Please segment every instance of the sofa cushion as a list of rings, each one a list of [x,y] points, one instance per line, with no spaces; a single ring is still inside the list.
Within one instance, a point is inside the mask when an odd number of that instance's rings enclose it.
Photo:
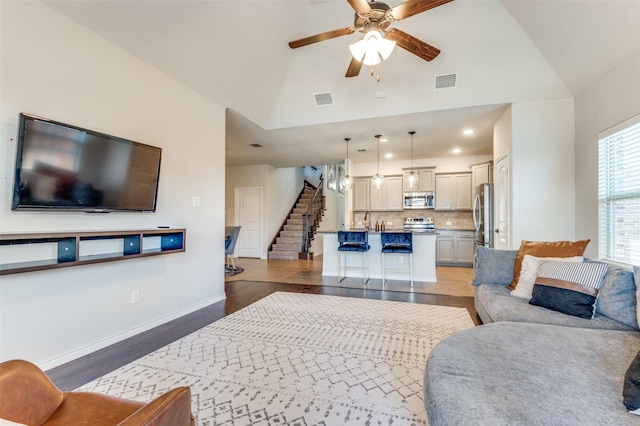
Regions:
[[[571,327],[635,331],[633,328],[597,313],[591,320],[568,315],[541,307],[528,304],[526,300],[514,297],[506,287],[490,285],[475,286],[475,308],[482,321],[486,324],[493,322],[507,321],[549,324]]]
[[[430,353],[425,371],[424,398],[430,425],[474,425],[478,426],[523,425],[610,425],[637,424],[637,420],[628,414],[622,402],[622,384],[626,370],[640,348],[640,331],[625,332],[605,330],[581,329],[535,324],[503,322],[477,327],[454,334],[442,340]]]
[[[619,268],[614,268],[610,267],[604,279],[596,304],[596,312],[634,328],[640,330],[637,318],[636,305],[637,307],[636,294],[636,286],[632,272]]]
[[[605,274],[608,268],[608,264],[600,263],[548,262],[544,262],[540,267],[534,288],[530,304],[540,306],[567,314],[583,318],[590,319],[594,316],[596,300]]]
[[[500,250],[481,246],[477,246],[474,273],[474,277],[472,283],[473,287],[482,284],[508,285],[511,281],[513,277],[513,269],[517,251],[513,250]]]
[[[574,242],[570,241],[545,242],[529,241],[523,240],[517,254],[511,283],[509,287],[512,290],[516,288],[521,269],[521,265],[525,254],[529,254],[538,257],[563,257],[582,256],[586,247],[590,240],[588,239]]]
[[[583,262],[583,257],[581,256],[567,257],[541,258],[529,255],[525,255],[523,259],[522,265],[517,287],[510,294],[527,300],[531,299],[534,285],[537,277],[539,268],[542,262],[553,261]]]

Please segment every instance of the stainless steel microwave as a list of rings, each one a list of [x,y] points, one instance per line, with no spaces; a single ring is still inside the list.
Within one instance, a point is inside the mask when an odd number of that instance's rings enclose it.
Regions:
[[[404,192],[404,198],[403,205],[404,209],[434,209],[434,193],[430,191],[427,192]]]

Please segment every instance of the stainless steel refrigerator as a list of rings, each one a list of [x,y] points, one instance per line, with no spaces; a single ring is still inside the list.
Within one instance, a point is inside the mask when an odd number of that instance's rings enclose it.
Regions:
[[[473,217],[475,228],[475,244],[487,247],[493,247],[494,243],[493,220],[493,184],[489,183],[484,183],[475,188],[473,208]]]

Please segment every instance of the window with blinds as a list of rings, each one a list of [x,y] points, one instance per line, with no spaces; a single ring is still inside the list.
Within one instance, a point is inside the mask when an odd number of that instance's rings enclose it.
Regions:
[[[599,252],[600,258],[617,262],[640,265],[640,114],[629,119],[599,134]]]

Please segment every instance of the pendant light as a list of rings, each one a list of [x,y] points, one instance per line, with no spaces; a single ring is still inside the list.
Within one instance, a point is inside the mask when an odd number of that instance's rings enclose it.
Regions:
[[[414,171],[413,166],[413,137],[416,132],[414,131],[407,132],[411,135],[411,169],[410,173],[406,177],[406,188],[410,190],[417,190],[418,186],[419,179],[419,175]]]
[[[384,176],[380,174],[380,166],[379,168],[380,160],[380,139],[382,135],[379,134],[374,136],[377,140],[377,173],[372,178],[372,182],[374,185],[376,189],[381,189],[383,185],[385,180]]]
[[[345,174],[341,179],[340,183],[341,187],[344,191],[351,190],[351,189],[353,185],[353,179],[349,174],[348,168],[349,166],[349,142],[351,138],[344,138],[347,144],[347,152],[345,164]]]

